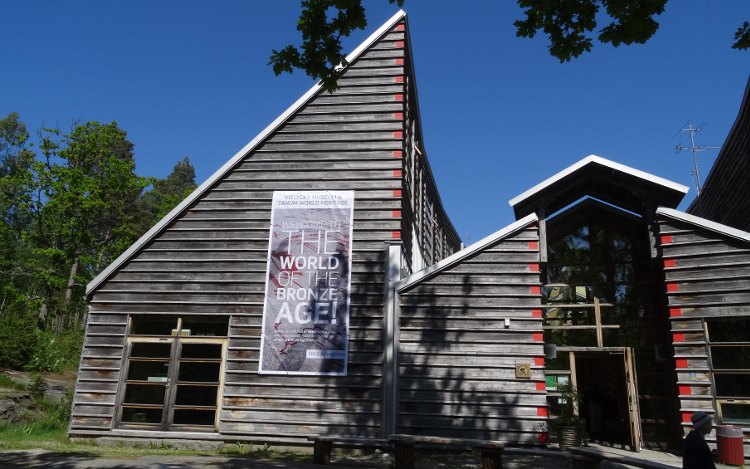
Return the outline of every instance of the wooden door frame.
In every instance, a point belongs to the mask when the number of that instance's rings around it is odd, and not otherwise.
[[[605,353],[610,355],[621,354],[623,358],[622,363],[625,376],[626,387],[625,394],[628,410],[630,441],[631,448],[635,451],[640,451],[642,446],[642,434],[635,360],[632,347],[567,347],[557,347],[557,352],[566,352],[570,354],[570,380],[573,385],[578,387],[576,372],[576,354],[596,354]]]

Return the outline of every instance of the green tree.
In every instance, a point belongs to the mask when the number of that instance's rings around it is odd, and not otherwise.
[[[32,169],[35,154],[28,147],[29,134],[17,113],[11,113],[0,121],[0,215],[4,223],[0,223],[0,315],[7,314],[21,315],[28,311],[30,301],[34,296],[33,279],[30,271],[27,267],[31,257],[31,247],[29,243],[28,234],[32,220],[34,181]]]
[[[524,9],[525,19],[514,22],[518,37],[533,38],[540,29],[549,38],[549,53],[564,63],[591,50],[594,40],[592,34],[596,29],[599,21],[608,18],[609,23],[598,31],[597,41],[615,46],[646,43],[655,33],[660,25],[654,18],[663,13],[667,0],[517,0],[519,7]],[[270,61],[276,75],[290,73],[295,69],[301,69],[314,79],[321,80],[322,87],[332,93],[337,87],[337,81],[347,64],[341,48],[340,38],[348,36],[353,30],[365,28],[367,24],[365,11],[360,0],[301,0],[302,10],[296,27],[302,33],[302,43],[300,47],[289,45],[279,51],[273,50]],[[750,48],[750,24],[746,20],[736,31],[732,48],[743,50]],[[402,7],[405,0],[387,0]]]
[[[31,358],[37,343],[37,312],[42,301],[33,268],[34,258],[28,234],[32,220],[31,212],[34,181],[32,169],[34,154],[29,147],[29,134],[17,113],[12,113],[0,120],[0,216],[3,220],[0,224],[0,367],[20,368]]]
[[[68,134],[55,128],[39,131],[36,154],[28,131],[16,112],[0,120],[0,237],[0,367],[25,368],[41,371],[50,371],[77,363],[81,337],[81,326],[86,311],[83,286],[126,249],[147,229],[182,200],[195,186],[195,171],[187,158],[177,163],[169,176],[162,180],[136,176],[132,143],[127,138],[127,134],[114,123],[88,122],[75,126]],[[144,190],[153,183],[151,191]]]
[[[141,204],[141,231],[144,232],[160,220],[192,192],[196,188],[195,175],[195,170],[190,162],[189,157],[185,157],[174,166],[171,172],[166,178],[154,180],[152,189],[144,194]]]
[[[140,235],[137,210],[142,193],[149,183],[148,179],[136,175],[132,143],[127,140],[126,133],[113,122],[106,125],[95,122],[88,122],[74,128],[70,134],[64,134],[58,130],[47,130],[41,147],[45,158],[35,164],[40,193],[35,230],[36,255],[45,262],[46,270],[42,272],[47,288],[46,311],[55,311],[56,328],[72,327],[83,319],[85,309],[80,291],[87,282],[129,246]]]

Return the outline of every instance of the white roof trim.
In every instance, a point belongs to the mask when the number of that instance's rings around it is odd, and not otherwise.
[[[447,268],[456,264],[465,258],[475,253],[484,249],[500,240],[532,223],[538,221],[537,215],[533,213],[526,216],[498,231],[438,262],[396,282],[395,285],[397,291],[401,291]]]
[[[544,190],[553,184],[580,169],[590,163],[596,163],[625,173],[671,189],[686,194],[689,189],[688,187],[668,180],[615,162],[592,154],[560,172],[547,179],[521,194],[510,200],[509,204],[513,207],[524,200]]]
[[[244,158],[250,152],[263,141],[319,92],[322,88],[321,84],[317,83],[247,144],[187,197],[116,259],[87,285],[86,294],[87,296],[102,283],[146,244],[150,241],[166,226],[178,217],[180,213],[200,197]],[[351,63],[407,14],[402,10],[400,10],[395,14],[346,57],[346,62]]]
[[[677,210],[663,207],[659,207],[656,211],[657,214],[663,215],[681,221],[699,226],[714,232],[747,242],[750,242],[750,233],[703,218],[699,217]]]

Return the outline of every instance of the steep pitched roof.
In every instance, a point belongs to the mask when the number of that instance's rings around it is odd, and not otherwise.
[[[215,172],[193,192],[116,259],[87,285],[86,294],[88,296],[160,233],[220,180],[237,166],[251,152],[258,147],[300,110],[322,91],[322,87],[319,82],[311,88],[264,129]],[[345,58],[348,63],[354,62],[401,20],[405,18],[406,14],[402,9],[395,14]]]
[[[750,80],[749,78],[737,117],[704,183],[700,194],[690,205],[686,212],[739,228],[746,230],[750,229],[750,180],[748,176],[750,172]]]
[[[517,219],[546,207],[547,216],[583,197],[588,195],[637,213],[642,212],[643,201],[650,201],[654,207],[661,205],[671,207],[676,207],[688,191],[687,187],[659,177],[595,155],[590,155],[509,201],[514,210]]]

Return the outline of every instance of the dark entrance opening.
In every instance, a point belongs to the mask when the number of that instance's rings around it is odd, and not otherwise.
[[[583,401],[579,412],[586,422],[586,429],[590,440],[598,443],[623,447],[631,445],[630,421],[628,403],[626,375],[622,354],[611,354],[606,352],[578,353],[576,355],[576,369],[578,389],[583,394]]]

